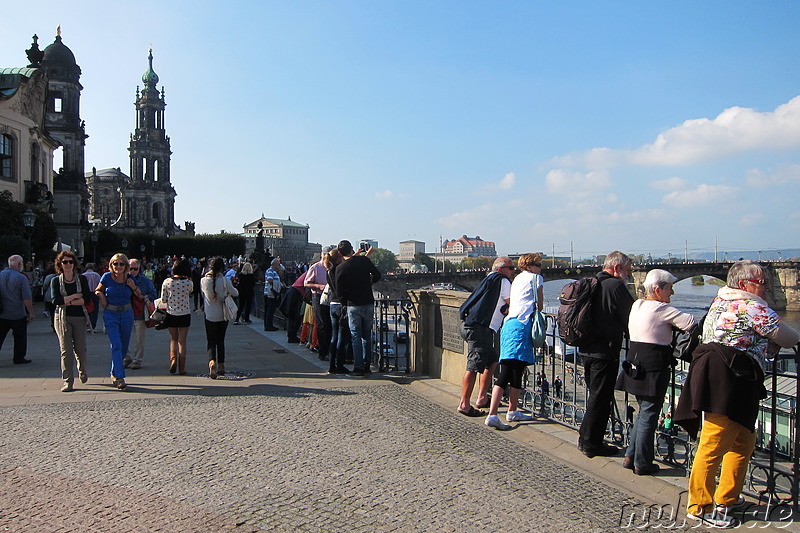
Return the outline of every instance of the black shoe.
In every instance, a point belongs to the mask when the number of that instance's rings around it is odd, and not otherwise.
[[[292,338],[288,338],[287,342],[290,343],[294,344],[298,344],[300,343],[300,339],[296,337]]]
[[[642,467],[635,467],[633,472],[637,475],[651,475],[656,474],[660,469],[660,465],[653,463]]]
[[[13,363],[16,364],[25,364],[33,362],[29,359],[22,358],[24,359],[20,360],[14,360]]]
[[[618,454],[620,450],[616,446],[610,445],[604,443],[598,447],[591,446],[593,447],[588,446],[584,443],[582,451],[584,455],[590,458],[597,456],[605,457],[609,457],[614,456]]]
[[[328,356],[326,355],[320,355],[318,356],[321,361],[328,361]]]
[[[276,327],[267,327],[266,326],[265,331],[278,331],[278,328]]]
[[[339,368],[341,369],[336,369],[336,374],[345,374],[343,375],[351,374],[351,371],[346,368]]]
[[[335,369],[329,369],[328,372],[328,374],[335,374],[337,373]]]
[[[362,369],[355,368],[350,374],[350,375],[358,377],[362,377],[366,376],[365,371]]]

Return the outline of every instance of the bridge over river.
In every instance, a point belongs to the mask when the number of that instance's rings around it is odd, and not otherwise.
[[[388,275],[375,285],[375,289],[387,297],[394,298],[404,297],[407,290],[421,288],[437,284],[452,284],[455,288],[471,292],[487,274],[483,271],[463,272],[416,273],[410,274]],[[777,310],[800,311],[800,287],[798,280],[798,271],[800,267],[798,262],[782,261],[784,262],[761,262],[769,270],[772,282],[768,294],[769,303]],[[695,263],[654,263],[633,265],[633,288],[641,295],[643,282],[648,271],[655,268],[661,268],[669,271],[681,281],[699,275],[712,276],[725,282],[731,262],[699,262]],[[573,268],[543,268],[542,272],[545,282],[563,279],[575,279],[596,275],[602,268],[598,266],[581,266]]]

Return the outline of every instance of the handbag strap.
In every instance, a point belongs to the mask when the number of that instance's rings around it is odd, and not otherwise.
[[[531,281],[531,284],[533,292],[533,297],[534,307],[539,307],[535,305],[538,303],[538,280],[539,274],[533,274],[533,277]]]

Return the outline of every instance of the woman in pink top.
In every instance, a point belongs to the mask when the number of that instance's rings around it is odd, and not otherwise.
[[[646,297],[635,301],[630,312],[628,325],[630,345],[627,356],[617,382],[616,388],[635,395],[639,406],[639,412],[630,434],[630,441],[622,466],[633,470],[638,475],[651,475],[659,471],[659,466],[654,463],[654,437],[674,362],[673,349],[671,345],[673,328],[687,331],[695,325],[695,318],[668,305],[674,292],[672,286],[678,279],[665,270],[655,269],[649,271],[644,282]]]

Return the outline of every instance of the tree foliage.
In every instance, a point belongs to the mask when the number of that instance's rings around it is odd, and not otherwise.
[[[414,254],[413,260],[415,264],[419,264],[423,265],[427,267],[429,272],[434,272],[434,259],[426,253],[422,252],[418,252]]]
[[[472,270],[490,269],[494,261],[494,258],[488,257],[467,257],[462,263],[462,268]]]
[[[370,258],[373,262],[378,270],[383,274],[397,270],[399,266],[395,254],[390,250],[382,248],[376,248],[370,256]]]
[[[15,201],[9,191],[1,191],[0,196],[0,226],[2,233],[0,237],[0,259],[4,259],[11,255],[17,254],[27,256],[27,234],[22,219],[22,215],[29,206],[20,202]],[[52,249],[58,238],[55,224],[50,216],[42,210],[32,207],[30,209],[36,214],[36,218],[31,237],[31,247],[37,258],[46,261],[53,253]]]
[[[150,261],[154,257],[167,261],[171,256],[201,257],[221,256],[226,257],[245,254],[246,244],[245,238],[241,235],[225,233],[219,234],[203,234],[195,236],[179,236],[165,237],[143,232],[123,234],[101,229],[98,236],[97,249],[97,257],[108,257],[121,251],[130,257],[147,257]],[[86,242],[86,249],[91,250],[92,242]],[[128,245],[123,248],[123,241]]]

